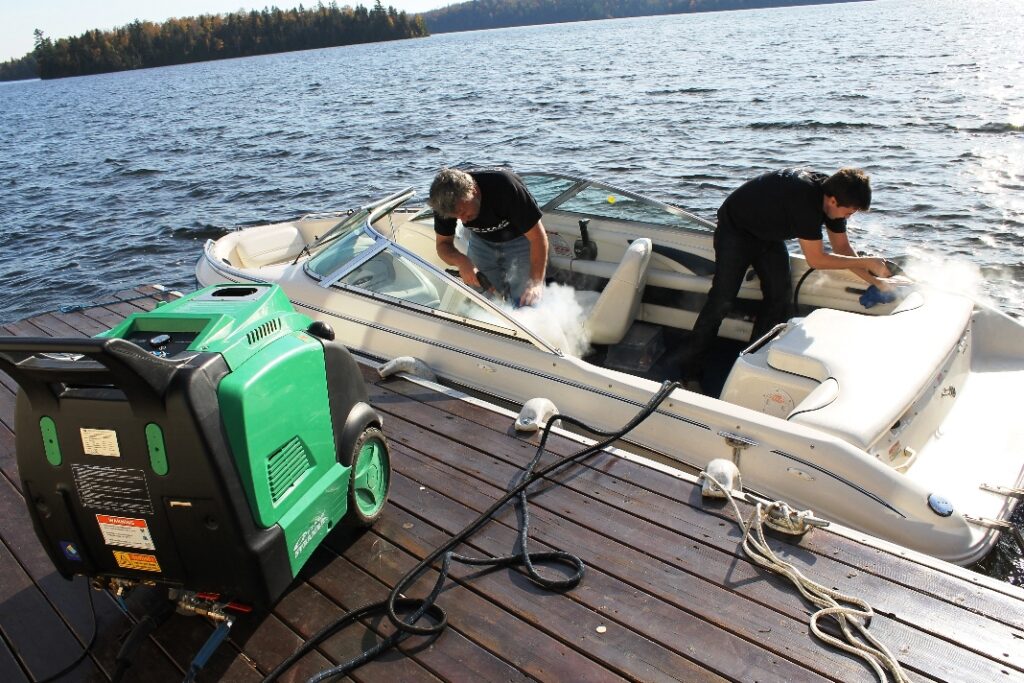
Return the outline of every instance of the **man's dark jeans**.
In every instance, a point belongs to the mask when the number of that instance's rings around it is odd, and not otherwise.
[[[751,340],[757,339],[778,323],[786,321],[792,314],[792,289],[789,253],[783,241],[765,241],[735,227],[720,213],[714,239],[716,268],[708,298],[697,319],[686,351],[683,356],[682,375],[684,379],[698,379],[708,352],[714,343],[722,322],[730,310],[743,282],[748,267],[752,266],[760,281],[763,300],[755,322]]]

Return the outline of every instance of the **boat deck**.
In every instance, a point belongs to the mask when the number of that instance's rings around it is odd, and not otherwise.
[[[435,641],[412,639],[351,674],[347,680],[442,681],[874,681],[876,676],[862,661],[822,645],[808,633],[809,606],[788,583],[748,562],[739,547],[740,532],[721,503],[704,504],[693,480],[609,454],[601,454],[533,494],[531,501],[532,550],[559,549],[577,554],[588,567],[581,585],[565,593],[542,592],[513,568],[487,572],[457,565],[438,603],[447,610],[451,627]],[[383,598],[401,575],[500,497],[535,452],[535,442],[515,437],[508,414],[400,379],[380,380],[365,367],[372,402],[384,415],[394,471],[390,502],[378,524],[359,536],[337,531],[318,550],[300,578],[272,611],[243,616],[198,680],[258,681],[306,638],[346,610]],[[1024,591],[949,565],[867,543],[827,530],[814,530],[798,543],[773,538],[774,550],[819,582],[867,600],[877,611],[869,630],[891,649],[913,681],[1024,681]],[[142,588],[129,595],[126,615],[106,593],[90,592],[82,576],[69,583],[57,575],[33,532],[20,487],[14,455],[14,382],[0,373],[0,681],[41,681],[74,660],[97,632],[88,656],[62,681],[109,680],[121,637],[162,593]],[[177,681],[214,628],[202,618],[174,615],[143,644],[127,680]],[[0,328],[0,334],[27,336],[91,336],[170,295],[148,286],[117,295],[121,301],[73,312],[44,314]],[[369,619],[330,638],[281,679],[302,680],[363,650],[391,627],[384,619]],[[516,548],[516,513],[508,508],[473,537],[465,554],[505,554]],[[548,444],[555,456],[577,452],[579,443],[560,435]],[[429,574],[410,592],[424,595],[436,574]]]

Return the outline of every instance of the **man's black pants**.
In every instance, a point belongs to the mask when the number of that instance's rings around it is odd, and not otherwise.
[[[735,226],[720,212],[718,223],[714,236],[715,260],[716,268],[708,298],[697,319],[683,361],[682,374],[684,379],[699,379],[707,353],[715,342],[720,327],[741,287],[748,268],[752,266],[760,281],[763,300],[754,325],[751,341],[757,339],[777,324],[788,320],[792,313],[792,289],[789,253],[784,242],[762,240]]]

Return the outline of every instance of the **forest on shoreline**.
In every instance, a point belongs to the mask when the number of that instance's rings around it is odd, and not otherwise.
[[[425,12],[423,16],[430,33],[441,33],[554,23],[675,14],[840,3],[858,0],[471,0]]]
[[[361,5],[339,7],[335,2],[310,9],[281,10],[275,7],[258,11],[169,19],[161,24],[141,20],[109,31],[92,30],[71,38],[49,39],[38,29],[35,33],[35,50],[24,57],[0,64],[0,81],[39,77],[45,79],[84,75],[317,48],[420,37],[429,35],[421,15],[410,15],[385,6],[378,0],[371,10]]]
[[[93,30],[76,37],[53,40],[36,31],[35,50],[21,58],[0,63],[0,81],[40,77],[47,79],[316,48],[421,37],[431,34],[518,26],[643,16],[852,2],[857,0],[471,0],[412,15],[382,5],[380,0],[369,11],[363,5],[339,7],[334,0],[328,5],[318,4],[316,8],[283,10],[273,7],[258,11],[169,19],[161,24],[139,21],[108,31]]]

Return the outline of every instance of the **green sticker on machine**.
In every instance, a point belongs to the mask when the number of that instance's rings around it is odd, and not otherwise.
[[[39,421],[44,449],[47,460],[52,466],[59,466],[62,462],[62,457],[57,436],[57,432],[55,423],[51,417],[43,416]]]
[[[162,476],[166,475],[168,471],[168,464],[163,436],[161,428],[156,423],[149,423],[145,429],[146,440],[152,469],[155,474]]]

